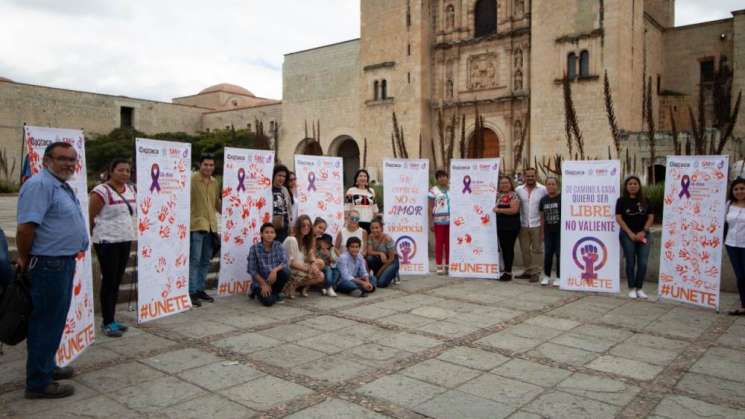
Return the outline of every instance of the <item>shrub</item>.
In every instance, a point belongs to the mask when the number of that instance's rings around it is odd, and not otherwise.
[[[644,188],[644,193],[650,203],[654,207],[655,213],[655,222],[659,224],[662,220],[664,193],[664,183],[658,183],[654,185],[649,185]]]

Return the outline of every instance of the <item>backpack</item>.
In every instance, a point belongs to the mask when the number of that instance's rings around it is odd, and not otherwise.
[[[13,346],[25,340],[27,336],[28,326],[32,308],[30,292],[30,286],[27,272],[18,272],[15,279],[6,285],[0,285],[0,342]]]

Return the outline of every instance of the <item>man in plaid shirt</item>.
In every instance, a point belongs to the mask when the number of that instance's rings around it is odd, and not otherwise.
[[[260,227],[261,242],[251,247],[248,257],[248,263],[247,272],[252,276],[252,284],[250,294],[251,299],[255,297],[265,306],[269,307],[281,300],[280,293],[289,279],[290,274],[286,252],[280,243],[274,240],[277,233],[272,223],[266,223]]]

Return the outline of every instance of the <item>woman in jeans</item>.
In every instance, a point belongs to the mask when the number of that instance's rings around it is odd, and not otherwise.
[[[622,195],[616,203],[616,219],[621,228],[620,237],[620,242],[624,255],[629,293],[629,297],[633,299],[640,298],[644,299],[648,298],[642,288],[646,272],[651,243],[649,230],[654,220],[654,209],[643,193],[640,180],[637,176],[630,176],[625,180]]]
[[[514,259],[514,246],[521,228],[520,215],[520,200],[514,190],[514,186],[511,179],[506,176],[500,176],[498,186],[498,192],[496,200],[496,205],[493,211],[497,216],[497,231],[498,239],[504,263],[504,272],[499,279],[501,281],[508,281],[512,280],[512,270]]]
[[[130,183],[130,163],[123,159],[116,159],[110,164],[108,181],[97,186],[90,192],[89,209],[93,246],[97,255],[102,276],[101,283],[100,298],[103,321],[102,329],[105,335],[111,337],[120,337],[128,328],[115,320],[115,310],[121,280],[128,262],[132,244],[137,238],[135,226],[136,218],[136,191]]]
[[[739,292],[741,307],[729,312],[730,315],[739,316],[745,315],[745,179],[739,178],[732,182],[729,189],[726,219],[728,229],[725,240],[725,244],[728,255],[737,279],[737,287]]]
[[[398,276],[399,268],[399,263],[394,240],[388,235],[384,233],[383,222],[379,217],[375,217],[370,224],[371,234],[368,236],[366,258],[369,270],[372,270],[375,279],[371,278],[372,285],[382,288],[389,286],[392,281]]]

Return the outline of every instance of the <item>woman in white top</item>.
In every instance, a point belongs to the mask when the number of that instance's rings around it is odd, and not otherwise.
[[[725,240],[725,244],[728,255],[737,279],[737,287],[739,292],[741,307],[728,313],[731,315],[740,316],[745,315],[745,179],[739,178],[732,182],[729,189],[728,198],[729,199],[726,217],[726,221],[728,229]]]
[[[132,242],[137,239],[136,227],[136,193],[134,188],[128,184],[130,177],[130,162],[123,159],[116,159],[110,164],[108,181],[97,186],[90,192],[89,207],[93,246],[97,255],[102,276],[100,298],[103,321],[102,329],[106,336],[120,337],[127,327],[115,321],[115,311],[120,283],[129,259]]]
[[[344,254],[347,250],[347,240],[352,237],[358,237],[362,243],[367,243],[367,239],[368,233],[364,229],[360,227],[360,218],[359,213],[355,210],[351,210],[348,214],[346,224],[337,235],[335,242],[335,247],[338,254]],[[364,251],[362,253],[364,257]]]
[[[357,211],[360,219],[359,224],[363,229],[369,233],[370,229],[370,223],[379,211],[376,199],[375,191],[369,187],[369,174],[365,169],[361,169],[356,172],[354,179],[354,185],[347,190],[345,196],[345,210],[348,212],[353,210]]]
[[[297,288],[302,288],[302,296],[308,296],[308,289],[310,286],[321,285],[324,283],[324,276],[322,270],[325,264],[321,260],[316,258],[315,253],[315,239],[312,227],[312,222],[309,216],[305,215],[300,215],[297,220],[295,226],[295,234],[286,238],[283,245],[287,254],[291,275],[290,279],[285,287],[284,292],[289,299],[293,299]]]

